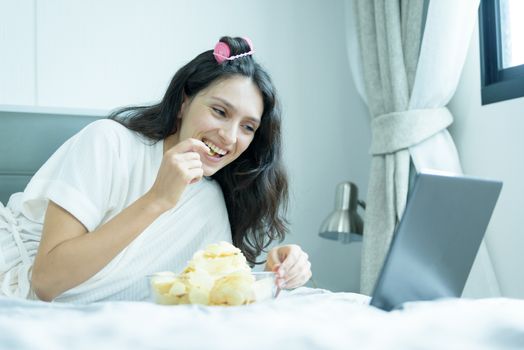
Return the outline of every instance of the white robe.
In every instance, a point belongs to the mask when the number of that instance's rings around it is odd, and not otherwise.
[[[6,207],[0,204],[0,295],[27,298],[36,298],[30,287],[31,269],[41,236],[43,220],[49,199],[55,202],[76,217],[90,232],[111,219],[150,189],[156,177],[163,155],[163,142],[153,143],[111,120],[98,120],[89,125],[63,144],[33,177],[24,192],[12,195]],[[225,204],[220,186],[212,179],[205,178],[198,183],[188,186],[176,206],[159,217],[105,267],[88,280],[57,297],[55,301],[86,303],[105,300],[143,300],[148,298],[147,274],[167,270],[179,272],[195,251],[210,243],[223,240],[231,243],[231,233]]]

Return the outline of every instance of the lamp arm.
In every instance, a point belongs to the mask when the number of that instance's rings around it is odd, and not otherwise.
[[[357,201],[358,205],[359,205],[364,209],[366,209],[366,205],[365,201],[359,200]]]

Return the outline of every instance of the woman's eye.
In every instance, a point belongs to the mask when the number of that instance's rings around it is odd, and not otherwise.
[[[253,133],[255,132],[255,128],[253,126],[249,125],[244,125],[244,127],[248,132]]]
[[[214,108],[214,107],[212,108],[214,112],[221,116],[225,116],[225,111],[221,110],[222,109]]]

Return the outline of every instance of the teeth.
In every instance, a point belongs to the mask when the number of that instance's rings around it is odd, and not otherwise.
[[[224,150],[223,150],[208,140],[203,141],[209,148],[209,154],[211,155],[218,154],[222,156],[223,156],[228,152]]]

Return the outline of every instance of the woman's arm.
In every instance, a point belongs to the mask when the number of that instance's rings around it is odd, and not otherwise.
[[[32,276],[32,287],[35,293],[41,300],[50,301],[67,290],[85,281],[101,270],[105,266],[160,215],[169,208],[162,207],[149,196],[143,196],[112,219],[92,232],[88,234],[86,229],[75,217],[55,203],[50,202],[46,212],[45,221],[41,242],[34,262]]]
[[[50,301],[65,291],[74,287],[87,280],[103,268],[120,252],[126,247],[157,218],[164,212],[175,206],[187,185],[200,180],[203,175],[202,165],[198,152],[207,152],[207,147],[199,140],[189,139],[180,143],[165,153],[155,183],[148,192],[106,223],[89,233],[84,225],[75,217],[57,204],[50,202],[46,212],[41,240],[33,267],[32,278],[32,287],[36,295],[42,300]]]

